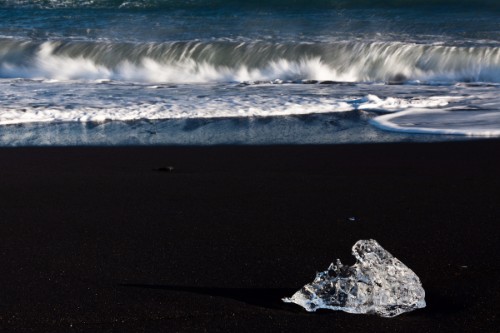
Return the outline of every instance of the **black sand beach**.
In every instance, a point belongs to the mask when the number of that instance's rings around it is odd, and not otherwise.
[[[4,331],[68,332],[72,331],[167,332],[203,331],[326,332],[499,332],[500,230],[500,140],[457,143],[244,147],[25,148],[0,149],[0,328]],[[355,262],[349,251],[358,239],[374,239],[419,275],[426,292],[427,307],[392,319],[327,311],[311,314],[294,305],[281,303],[280,297],[289,296],[337,258],[348,264]]]

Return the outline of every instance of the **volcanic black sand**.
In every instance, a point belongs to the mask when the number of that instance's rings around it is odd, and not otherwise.
[[[339,332],[498,332],[500,295],[500,141],[457,142],[459,143],[243,147],[18,148],[0,150],[0,326],[5,332],[28,330],[47,332],[89,331],[150,332],[198,331]],[[427,307],[392,319],[330,311],[307,313],[297,305],[281,303],[280,298],[291,295],[337,258],[352,265],[351,247],[358,239],[374,239],[419,275],[426,292]]]

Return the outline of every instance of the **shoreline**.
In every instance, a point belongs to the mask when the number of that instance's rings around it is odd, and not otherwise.
[[[500,298],[499,278],[500,200],[500,139],[440,143],[397,143],[305,146],[37,147],[0,148],[0,236],[3,294],[0,298],[0,329],[8,331],[131,331],[331,331],[337,329],[350,332],[383,331],[408,332],[489,332],[498,328],[496,304]],[[296,305],[281,303],[281,297],[290,296],[338,257],[345,264],[352,264],[351,247],[357,240],[373,238],[418,275],[426,292],[427,307],[392,319],[327,311],[309,314]]]

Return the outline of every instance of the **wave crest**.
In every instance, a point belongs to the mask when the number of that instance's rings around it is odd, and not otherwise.
[[[254,42],[250,43],[222,42],[181,42],[137,44],[127,43],[68,42],[58,41],[34,42],[4,39],[0,41],[0,77],[38,78],[68,80],[107,79],[146,82],[197,83],[214,82],[327,80],[350,82],[403,82],[407,81],[472,82],[500,82],[500,47],[462,47],[381,42],[361,43],[346,42],[326,43],[276,43]]]

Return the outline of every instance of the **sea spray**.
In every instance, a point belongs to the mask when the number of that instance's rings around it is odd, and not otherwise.
[[[405,81],[442,82],[500,82],[500,47],[463,47],[385,42],[285,43],[247,42],[176,42],[154,43],[78,42],[49,41],[40,42],[19,41],[8,39],[0,39],[0,77],[40,78],[64,80],[107,79],[144,82],[192,83],[213,82],[233,82],[275,80],[293,81],[308,80],[326,80],[350,82],[391,82],[395,80]]]

